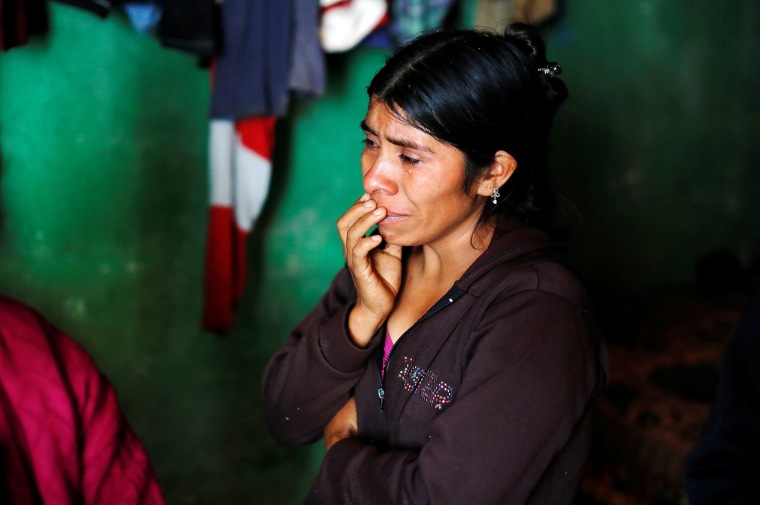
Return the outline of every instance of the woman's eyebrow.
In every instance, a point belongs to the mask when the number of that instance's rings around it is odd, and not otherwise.
[[[433,152],[430,148],[412,139],[403,139],[391,137],[386,137],[387,141],[395,145],[425,152]],[[360,124],[361,129],[367,133],[371,134],[375,136],[379,136],[366,122],[365,120],[362,120]]]
[[[377,135],[375,131],[367,124],[366,120],[362,120],[360,123],[360,128],[364,131],[369,133],[373,135]]]

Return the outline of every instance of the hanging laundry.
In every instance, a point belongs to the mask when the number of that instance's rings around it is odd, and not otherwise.
[[[294,0],[293,4],[279,0],[224,0],[221,6],[223,50],[214,61],[213,68],[209,166],[211,183],[211,200],[206,251],[204,307],[202,326],[208,331],[225,333],[233,328],[235,316],[235,306],[243,294],[246,277],[246,241],[260,214],[268,194],[271,176],[271,163],[276,117],[287,114],[290,93],[303,97],[318,97],[324,92],[325,80],[324,56],[318,39],[319,0]]]
[[[222,119],[235,119],[256,116],[283,116],[287,112],[289,100],[289,67],[294,36],[292,29],[294,23],[292,2],[280,0],[224,0],[221,7],[222,49],[215,61],[215,73],[211,102],[211,117]]]
[[[0,51],[6,51],[14,47],[22,46],[28,42],[29,36],[47,33],[48,27],[48,21],[47,6],[44,0],[0,0]]]
[[[271,176],[271,158],[274,145],[274,131],[276,118],[269,116],[235,121],[225,120],[212,120],[210,132],[210,182],[211,202],[207,240],[205,276],[205,295],[202,327],[206,330],[224,334],[233,328],[235,317],[235,308],[244,291],[246,276],[246,239],[260,214],[268,193]]]
[[[386,21],[382,23],[366,37],[362,40],[361,44],[362,46],[380,49],[390,52],[397,47],[390,32],[389,22],[387,21],[388,17],[386,15]]]
[[[304,98],[315,98],[323,95],[325,86],[325,66],[324,53],[321,47],[319,37],[320,8],[319,0],[295,0],[294,25],[294,41],[289,76],[289,88],[296,96]]]
[[[388,6],[386,0],[321,0],[320,5],[322,9],[322,18],[320,32],[321,45],[325,52],[336,53],[348,51],[356,46],[371,33],[388,21]]]

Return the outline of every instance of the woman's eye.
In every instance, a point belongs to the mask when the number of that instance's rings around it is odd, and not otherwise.
[[[413,165],[420,163],[420,160],[413,158],[403,154],[399,155],[403,163]]]

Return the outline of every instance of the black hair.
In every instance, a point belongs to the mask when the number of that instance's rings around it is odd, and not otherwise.
[[[544,44],[536,29],[524,24],[513,24],[507,27],[503,35],[475,30],[455,30],[431,32],[421,35],[396,51],[372,80],[368,88],[369,100],[379,100],[391,109],[401,120],[462,151],[466,157],[464,190],[469,193],[479,175],[493,163],[495,154],[502,149],[517,160],[517,168],[501,191],[503,197],[497,205],[486,205],[480,219],[482,224],[495,212],[507,212],[524,223],[545,228],[552,219],[557,207],[557,199],[549,180],[547,155],[549,134],[556,110],[567,96],[567,89],[563,82],[547,69],[553,66],[547,62]]]

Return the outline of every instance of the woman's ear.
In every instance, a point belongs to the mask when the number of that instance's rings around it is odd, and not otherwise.
[[[517,162],[510,154],[500,149],[495,155],[493,162],[489,170],[485,172],[479,184],[477,194],[483,196],[490,196],[495,188],[502,188],[507,182],[514,172],[517,167]]]

